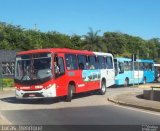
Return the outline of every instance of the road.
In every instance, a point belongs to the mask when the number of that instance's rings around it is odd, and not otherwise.
[[[4,94],[0,94],[1,97],[0,102],[0,113],[10,122],[15,125],[141,125],[145,124],[154,125],[160,125],[160,113],[148,111],[127,107],[119,106],[114,104],[107,101],[107,97],[115,93],[120,93],[122,90],[126,92],[132,90],[128,88],[121,88],[117,89],[113,88],[109,88],[105,96],[98,95],[94,93],[81,94],[76,96],[71,102],[65,102],[63,98],[53,99],[46,99],[42,101],[37,100],[31,101],[33,100],[18,100],[14,98],[14,92],[9,92]]]

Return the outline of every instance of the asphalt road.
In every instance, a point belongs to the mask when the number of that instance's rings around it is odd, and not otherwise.
[[[31,101],[33,100],[19,100],[15,99],[13,91],[2,95],[1,94],[0,105],[0,111],[2,115],[14,125],[142,125],[146,124],[151,125],[160,125],[160,113],[142,110],[133,108],[118,106],[114,104],[107,101],[107,97],[115,93],[120,93],[122,90],[126,92],[132,90],[127,88],[123,89],[114,89],[110,88],[106,95],[102,96],[92,93],[78,95],[70,102],[65,102],[63,98],[54,99],[48,99],[41,101],[37,100]]]
[[[6,111],[2,111],[2,114],[9,120],[14,124],[27,125],[55,125],[63,125],[67,124],[74,125],[125,125],[137,125],[148,124],[155,125],[160,124],[160,115],[156,115],[150,114],[143,112],[127,109],[111,105],[107,105],[105,106],[100,106],[80,107],[70,108],[54,109],[24,110]]]

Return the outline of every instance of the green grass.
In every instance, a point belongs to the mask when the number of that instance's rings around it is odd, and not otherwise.
[[[14,80],[11,78],[1,78],[0,81],[0,87],[4,87],[2,88],[9,87],[13,87],[14,85]]]

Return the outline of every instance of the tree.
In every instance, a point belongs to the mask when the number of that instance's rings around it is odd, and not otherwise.
[[[99,34],[100,30],[98,30],[94,32],[92,28],[89,28],[90,31],[86,34],[88,35],[84,35],[84,40],[82,41],[83,47],[82,45],[82,49],[86,49],[92,51],[102,51],[102,45],[100,44],[102,44],[100,36],[98,36],[98,32]]]
[[[154,59],[155,61],[159,61],[160,55],[160,39],[158,38],[154,38],[149,40],[145,40],[139,37],[121,33],[122,32],[105,32],[102,37],[97,34],[101,31],[98,30],[94,32],[92,28],[89,28],[89,32],[85,35],[84,36],[80,36],[75,34],[71,36],[54,31],[48,32],[44,32],[32,30],[27,30],[23,28],[20,27],[22,26],[16,26],[2,22],[0,22],[0,49],[19,50],[28,50],[32,49],[49,48],[62,48],[81,49],[85,49],[93,51],[97,51],[108,52],[112,53],[115,56],[126,57],[130,57],[132,53],[133,54],[137,54],[139,51],[139,58],[142,59]]]
[[[70,36],[56,32],[49,32],[46,34],[49,40],[48,47],[52,47],[67,48],[71,48],[72,46],[71,39],[70,41]]]
[[[73,49],[81,49],[82,47],[81,48],[82,44],[81,36],[75,35],[74,35],[70,37],[71,43],[73,44],[71,44]]]
[[[127,42],[125,37],[122,33],[118,32],[105,32],[103,36],[103,42],[104,42],[107,49],[107,52],[114,53],[112,54],[119,55],[125,52],[125,46]]]

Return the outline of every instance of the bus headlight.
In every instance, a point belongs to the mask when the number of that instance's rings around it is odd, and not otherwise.
[[[42,89],[44,87],[41,85],[37,85],[39,86],[35,86],[35,89]]]
[[[16,87],[15,88],[16,90],[20,91],[20,88]]]
[[[49,84],[49,85],[44,88],[47,89],[53,86],[51,85],[53,84]]]

